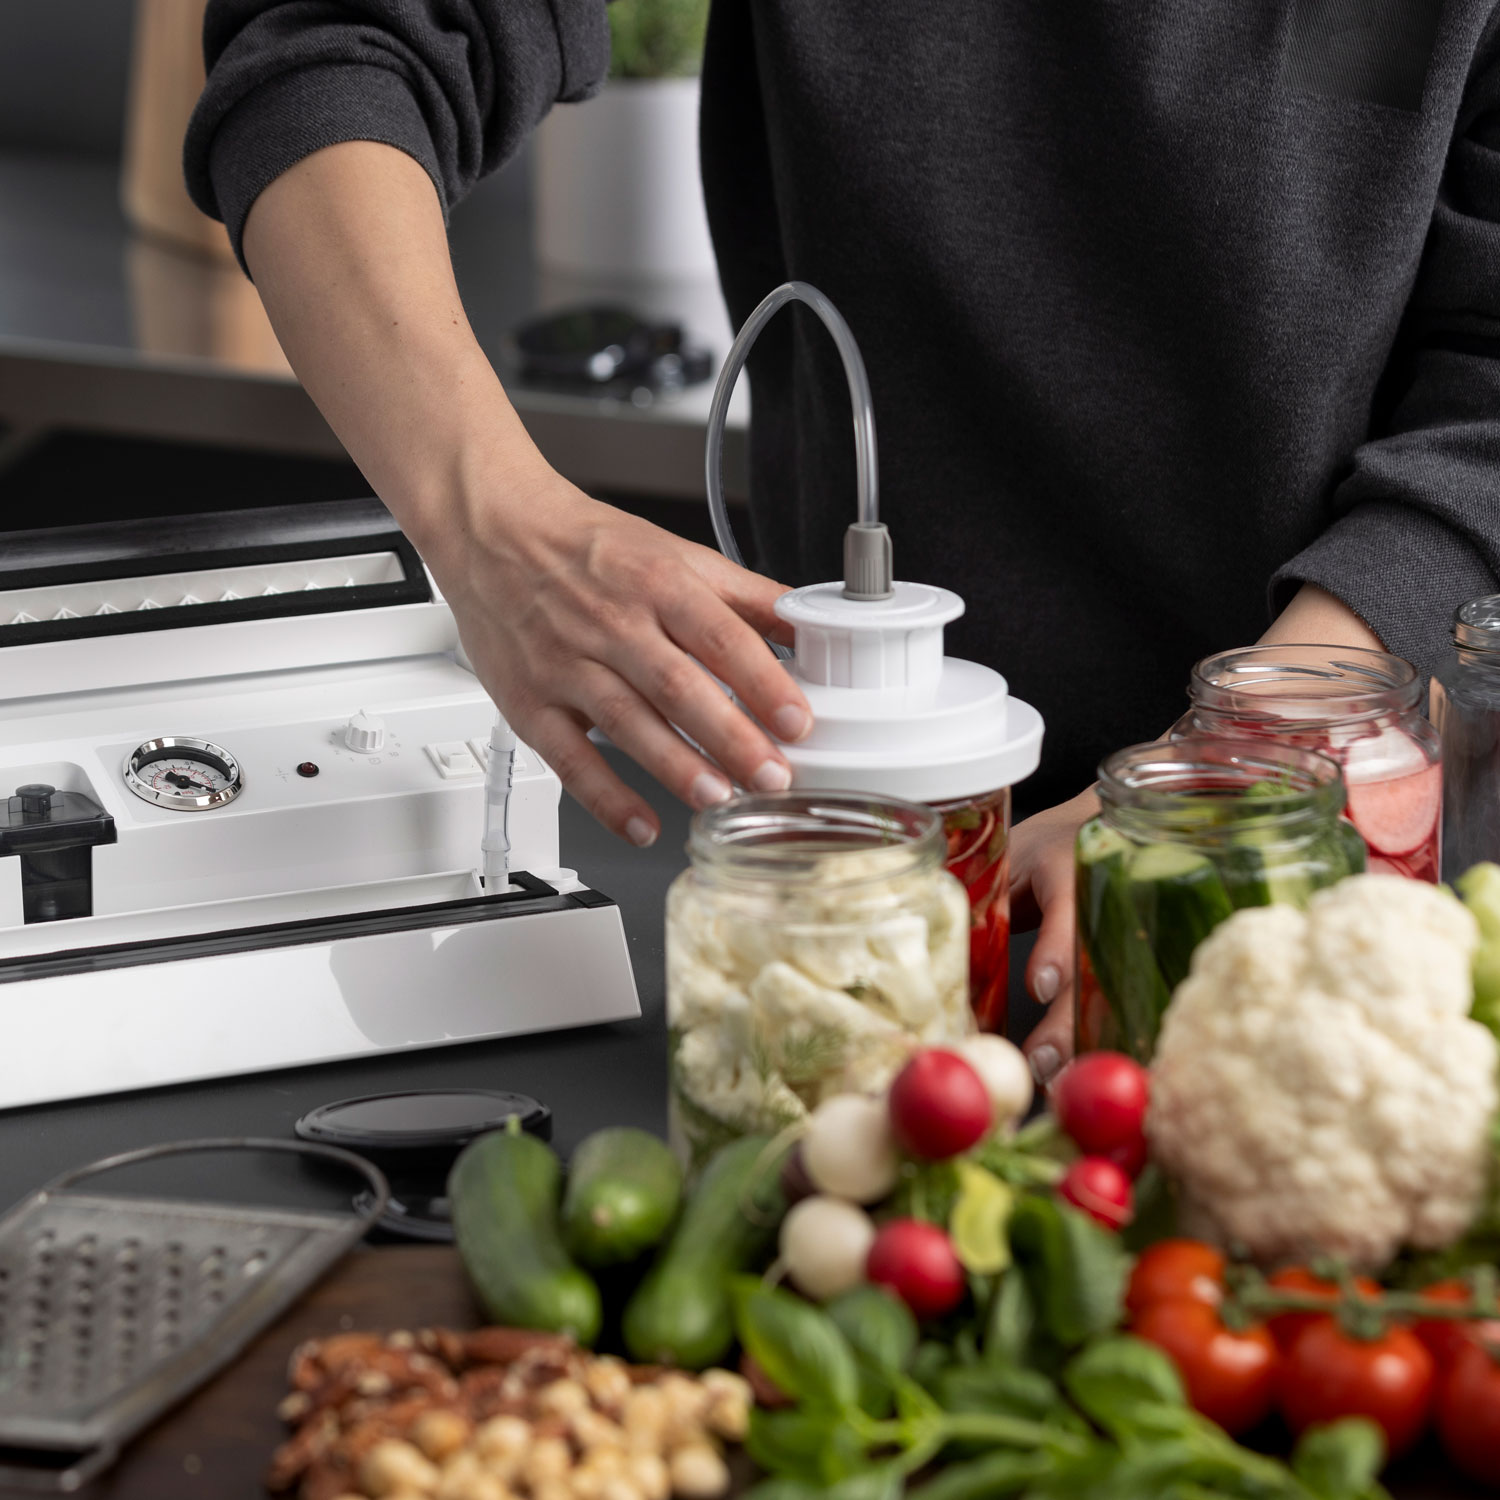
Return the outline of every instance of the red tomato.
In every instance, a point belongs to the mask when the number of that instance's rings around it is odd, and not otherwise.
[[[1391,1325],[1378,1339],[1364,1340],[1347,1335],[1332,1316],[1321,1316],[1303,1330],[1282,1361],[1281,1410],[1293,1432],[1300,1433],[1308,1427],[1350,1416],[1366,1416],[1384,1429],[1390,1456],[1400,1456],[1421,1436],[1431,1412],[1435,1365],[1425,1346],[1406,1328]]]
[[[1450,1365],[1460,1350],[1472,1342],[1472,1323],[1468,1320],[1444,1319],[1419,1320],[1412,1324],[1412,1332],[1426,1346],[1440,1371]],[[1457,1304],[1468,1302],[1472,1295],[1471,1288],[1462,1279],[1453,1279],[1429,1285],[1420,1292],[1422,1299],[1438,1303]]]
[[[1051,1102],[1063,1131],[1086,1153],[1101,1155],[1123,1148],[1130,1148],[1143,1139],[1150,1080],[1145,1069],[1128,1057],[1114,1052],[1089,1052],[1070,1063],[1060,1074],[1050,1090]]]
[[[1279,1357],[1274,1340],[1264,1324],[1254,1324],[1241,1331],[1226,1327],[1217,1308],[1199,1300],[1154,1301],[1136,1316],[1131,1331],[1169,1353],[1178,1369],[1193,1407],[1235,1436],[1250,1430],[1269,1417],[1276,1398]]]
[[[1490,1486],[1500,1485],[1500,1367],[1490,1350],[1469,1339],[1456,1349],[1451,1364],[1439,1377],[1436,1405],[1436,1423],[1446,1452],[1459,1469]]]
[[[899,1145],[912,1156],[928,1160],[943,1160],[962,1153],[983,1139],[994,1123],[994,1112],[988,1091],[975,1069],[960,1055],[943,1049],[927,1049],[914,1055],[893,1081],[888,1097],[893,1132]]]
[[[1085,1156],[1071,1164],[1058,1185],[1058,1194],[1062,1199],[1083,1211],[1111,1230],[1118,1230],[1130,1221],[1133,1214],[1133,1192],[1129,1179],[1119,1167],[1105,1158]]]
[[[889,1288],[920,1319],[940,1316],[954,1309],[965,1293],[964,1270],[944,1229],[922,1220],[904,1219],[888,1222],[879,1230],[866,1258],[866,1280]]]
[[[1151,1245],[1138,1258],[1132,1271],[1126,1297],[1126,1308],[1133,1316],[1155,1302],[1185,1300],[1216,1306],[1223,1301],[1225,1258],[1220,1251],[1205,1242],[1188,1239],[1167,1239]]]
[[[1331,1307],[1339,1294],[1336,1283],[1316,1277],[1306,1267],[1292,1266],[1277,1271],[1269,1279],[1269,1286],[1285,1291],[1326,1297]],[[1290,1311],[1274,1314],[1266,1322],[1282,1351],[1289,1350],[1304,1330],[1325,1316],[1316,1312]],[[1354,1277],[1354,1285],[1362,1295],[1374,1296],[1379,1294],[1380,1289],[1377,1283],[1368,1277]]]

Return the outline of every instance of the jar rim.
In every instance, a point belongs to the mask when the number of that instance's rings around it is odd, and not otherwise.
[[[711,868],[717,876],[754,883],[790,880],[809,873],[830,856],[890,850],[892,857],[879,869],[831,883],[853,887],[940,863],[945,845],[941,812],[925,805],[862,793],[810,790],[741,794],[694,814],[686,850],[695,868]]]
[[[1256,826],[1273,829],[1310,818],[1335,815],[1344,807],[1345,793],[1341,768],[1333,759],[1317,751],[1291,745],[1202,735],[1132,746],[1113,753],[1099,767],[1098,795],[1106,813],[1138,814],[1166,825],[1204,803],[1243,804],[1250,786],[1266,788],[1256,793],[1254,809],[1233,820],[1233,826],[1242,828],[1253,820]]]
[[[1288,643],[1238,648],[1208,656],[1193,666],[1188,692],[1194,708],[1234,713],[1247,723],[1273,724],[1285,730],[1357,721],[1415,709],[1421,700],[1422,682],[1414,666],[1399,656],[1370,648]],[[1267,711],[1267,699],[1280,703],[1276,711]]]
[[[1461,650],[1488,652],[1500,652],[1500,593],[1469,600],[1455,611],[1451,634],[1454,645]]]

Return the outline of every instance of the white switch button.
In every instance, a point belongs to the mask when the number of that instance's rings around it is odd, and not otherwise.
[[[383,720],[360,709],[351,719],[345,729],[344,740],[346,747],[358,753],[376,753],[384,746],[385,726]]]
[[[468,746],[459,740],[428,745],[426,751],[441,775],[446,779],[478,775],[483,770]]]

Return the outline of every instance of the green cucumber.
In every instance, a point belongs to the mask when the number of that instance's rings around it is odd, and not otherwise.
[[[592,1278],[570,1260],[559,1233],[558,1210],[562,1172],[557,1157],[547,1144],[518,1130],[505,1129],[480,1136],[463,1151],[450,1172],[447,1188],[457,1245],[468,1275],[488,1317],[497,1325],[568,1333],[587,1346],[598,1336],[602,1316],[600,1293]]]
[[[1346,873],[1350,875],[1364,873],[1367,866],[1368,852],[1366,842],[1355,826],[1346,819],[1340,818],[1337,827],[1338,839],[1344,855]]]
[[[779,1184],[780,1159],[768,1160],[769,1138],[749,1135],[721,1149],[709,1161],[684,1207],[674,1232],[625,1308],[621,1327],[627,1350],[637,1361],[700,1369],[721,1361],[733,1345],[734,1331],[730,1286],[733,1277],[755,1268],[771,1250],[786,1206]]]
[[[1188,975],[1192,953],[1201,941],[1234,910],[1216,867],[1207,856],[1182,844],[1156,843],[1137,850],[1128,862],[1128,878],[1134,906],[1155,956],[1162,980],[1170,992]]]
[[[596,1270],[631,1262],[660,1243],[676,1217],[682,1194],[682,1170],[675,1155],[663,1141],[643,1130],[621,1127],[602,1129],[583,1140],[572,1157],[560,1216],[565,1249],[583,1266]]]
[[[1077,898],[1080,935],[1092,967],[1108,1005],[1111,1023],[1097,1039],[1098,1046],[1124,1051],[1144,1061],[1149,1058],[1161,1016],[1170,998],[1145,928],[1133,900],[1128,873],[1128,858],[1133,848],[1125,838],[1095,818],[1080,830],[1077,849]]]

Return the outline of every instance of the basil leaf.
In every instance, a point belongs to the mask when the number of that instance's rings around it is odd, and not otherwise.
[[[935,1392],[944,1410],[957,1413],[994,1412],[1042,1422],[1052,1415],[1059,1393],[1053,1382],[1037,1371],[991,1363],[950,1369],[939,1378]]]
[[[1027,1362],[1037,1321],[1037,1311],[1024,1275],[1020,1271],[1013,1269],[1001,1276],[994,1295],[991,1299],[983,1344],[985,1359],[1008,1364],[1023,1364]]]
[[[1026,1195],[1017,1203],[1010,1221],[1011,1242],[1018,1261],[1022,1264],[1043,1325],[1064,1348],[1076,1347],[1092,1337],[1112,1330],[1121,1319],[1128,1261],[1119,1239],[1081,1212],[1038,1195]]]
[[[1364,1418],[1347,1418],[1328,1425],[1311,1427],[1302,1435],[1292,1455],[1292,1470],[1305,1487],[1321,1500],[1358,1500],[1377,1491],[1376,1480],[1385,1460],[1386,1446],[1383,1432],[1376,1424]]]
[[[905,1304],[883,1288],[872,1285],[859,1285],[844,1293],[826,1305],[825,1312],[843,1334],[859,1357],[882,1374],[892,1376],[904,1373],[911,1361],[919,1340],[916,1320]]]
[[[816,1484],[823,1480],[821,1456],[839,1422],[837,1416],[826,1411],[802,1409],[768,1410],[759,1407],[752,1409],[745,1444],[746,1453],[758,1467],[770,1473],[804,1480]]]
[[[825,1487],[795,1479],[780,1477],[764,1481],[750,1490],[743,1500],[900,1500],[903,1486],[903,1475],[892,1464],[862,1470]]]
[[[732,1289],[738,1335],[743,1346],[777,1387],[798,1403],[848,1412],[857,1406],[858,1376],[853,1351],[835,1323],[821,1311],[787,1292],[762,1286],[758,1280],[738,1277]]]
[[[919,1493],[923,1500],[988,1500],[992,1496],[998,1497],[1018,1494],[1028,1490],[1055,1466],[1052,1454],[1040,1451],[1031,1452],[999,1451],[969,1461],[945,1465],[935,1478],[922,1486]]]
[[[1186,1397],[1180,1376],[1170,1356],[1157,1347],[1133,1336],[1123,1335],[1096,1342],[1073,1358],[1064,1371],[1063,1382],[1070,1396],[1086,1415],[1105,1426],[1104,1416],[1125,1406],[1160,1405],[1176,1408],[1186,1407]]]

